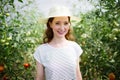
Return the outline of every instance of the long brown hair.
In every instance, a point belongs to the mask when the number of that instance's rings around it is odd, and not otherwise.
[[[54,37],[53,34],[52,28],[50,27],[49,22],[51,22],[52,24],[52,22],[54,18],[55,17],[52,17],[48,19],[47,24],[46,23],[47,29],[46,28],[45,32],[43,40],[43,43],[49,43],[53,38]],[[75,37],[73,35],[73,30],[70,26],[70,29],[69,29],[67,34],[65,36],[67,40],[69,40],[74,41],[75,39]],[[68,17],[69,21],[70,23],[70,17]]]

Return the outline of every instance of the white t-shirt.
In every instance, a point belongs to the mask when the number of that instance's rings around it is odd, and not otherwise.
[[[66,46],[60,47],[62,48],[57,48],[53,47],[47,43],[45,44],[40,45],[36,50],[34,54],[34,58],[45,67],[45,74],[46,80],[76,80],[76,70],[77,62],[76,62],[79,57],[82,53],[83,52],[81,48],[76,42],[70,41],[69,40],[69,44]]]

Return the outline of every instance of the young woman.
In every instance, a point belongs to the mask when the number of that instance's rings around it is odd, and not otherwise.
[[[47,25],[47,28],[45,32],[45,36],[43,40],[45,42],[39,46],[38,47],[35,52],[34,55],[35,60],[36,58],[36,80],[82,80],[82,78],[80,70],[79,61],[79,57],[82,53],[82,50],[80,46],[74,41],[73,42],[74,38],[72,34],[71,23],[71,21],[70,23],[72,17],[69,11],[66,7],[59,6],[50,9],[49,17],[48,17],[46,25]]]

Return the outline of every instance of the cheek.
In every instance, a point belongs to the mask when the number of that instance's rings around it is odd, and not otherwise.
[[[52,29],[56,29],[55,30],[59,28],[58,26],[53,26]]]
[[[67,26],[66,29],[69,30],[70,28],[70,26]]]
[[[60,29],[56,26],[52,26],[53,33],[54,32],[55,32]]]

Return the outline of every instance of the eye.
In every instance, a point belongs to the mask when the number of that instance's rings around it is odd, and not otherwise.
[[[60,23],[58,22],[56,22],[55,25],[60,25]]]
[[[69,23],[70,22],[65,22],[64,25],[68,25]]]

